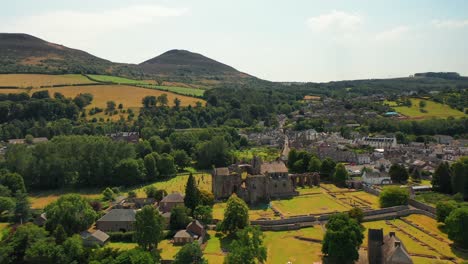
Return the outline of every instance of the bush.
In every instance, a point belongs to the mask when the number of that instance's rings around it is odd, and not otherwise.
[[[395,186],[391,187],[384,188],[379,197],[380,204],[382,208],[396,206],[402,205],[406,205],[408,204],[409,194],[408,190],[406,188],[402,188]]]
[[[134,232],[132,231],[128,232],[110,232],[106,233],[110,236],[110,240],[113,242],[133,242]]]

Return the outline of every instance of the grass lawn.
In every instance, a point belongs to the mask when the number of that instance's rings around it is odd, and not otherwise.
[[[347,188],[342,188],[338,187],[334,184],[326,183],[321,183],[320,186],[324,188],[326,191],[333,192],[348,192],[351,191]]]
[[[258,157],[262,158],[263,161],[272,161],[276,159],[280,156],[280,150],[276,148],[270,147],[251,147],[253,148],[248,148],[234,151],[234,155],[237,159],[242,160],[248,160],[246,161],[252,160],[254,156],[258,156]]]
[[[61,85],[84,84],[95,83],[84,76],[79,74],[52,75],[42,74],[0,74],[0,86],[14,86],[23,88],[30,87],[36,87],[56,85]]]
[[[296,263],[312,263],[321,261],[321,243],[316,243],[297,239],[295,236],[303,236],[305,237],[313,235],[314,238],[323,239],[323,230],[319,227],[314,227],[292,231],[281,231],[277,232],[269,231],[265,232],[264,244],[267,248],[267,259],[266,263],[277,264],[284,264],[289,262]]]
[[[428,100],[424,100],[426,103],[426,107],[423,109],[427,110],[427,113],[424,113],[419,110],[419,102],[424,99],[415,98],[411,98],[412,105],[411,107],[403,106],[395,106],[395,102],[389,101],[383,102],[386,103],[393,107],[397,112],[406,116],[412,119],[416,119],[439,118],[446,118],[451,116],[456,118],[461,117],[467,116],[462,112],[454,109],[447,105]]]
[[[158,245],[158,249],[162,250],[161,253],[161,255],[162,259],[167,260],[173,260],[174,258],[174,257],[182,247],[183,246],[174,246],[171,242],[170,240],[162,240]]]
[[[9,224],[10,223],[0,223],[0,241],[3,240],[3,239],[8,233],[10,229]]]
[[[322,188],[318,187],[297,187],[296,189],[299,193],[299,195],[313,194],[317,194],[325,192],[326,191]]]
[[[185,193],[185,186],[187,182],[189,174],[185,174],[183,175],[178,175],[174,177],[164,181],[160,181],[141,187],[135,189],[138,197],[147,197],[144,191],[145,187],[152,185],[158,189],[162,189],[166,190],[169,194],[174,192]],[[211,192],[211,174],[207,173],[195,173],[194,176],[197,183],[198,188]]]
[[[339,203],[333,198],[327,194],[313,194],[315,195],[300,196],[294,197],[290,199],[271,201],[272,205],[280,211],[286,216],[304,215],[313,214],[320,214],[336,212],[340,212],[349,210],[350,208]]]
[[[111,242],[106,245],[106,247],[108,247],[123,250],[127,250],[135,248],[138,246],[137,243],[123,242]]]
[[[380,207],[379,201],[379,197],[365,192],[363,191],[359,191],[355,192],[348,192],[337,195],[339,198],[343,197],[352,204],[354,204],[359,207],[369,207],[369,209],[379,209]]]
[[[271,208],[269,208],[267,204],[262,204],[254,206],[253,206],[249,208],[249,220],[256,220],[260,218],[268,218],[272,219],[277,218]],[[213,219],[222,220],[224,217],[224,212],[226,208],[226,203],[215,203],[213,207]]]
[[[55,201],[61,196],[65,194],[72,193],[77,193],[86,198],[95,199],[101,199],[102,197],[101,193],[104,188],[102,189],[93,189],[77,191],[75,190],[61,190],[47,191],[31,193],[29,197],[30,199],[32,209],[42,209],[51,203]]]
[[[208,263],[223,263],[225,255],[222,251],[221,248],[221,242],[219,238],[215,236],[216,232],[211,230],[209,231],[208,232],[209,238],[203,253],[205,258],[208,260]]]

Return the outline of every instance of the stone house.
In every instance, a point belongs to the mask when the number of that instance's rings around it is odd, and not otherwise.
[[[157,203],[156,199],[152,198],[128,198],[124,199],[119,203],[112,208],[119,209],[140,209],[147,205],[155,206],[156,208]]]
[[[389,232],[389,234],[384,237],[383,229],[368,229],[368,262],[372,264],[413,264],[413,262],[401,240],[395,235],[395,232]]]
[[[185,230],[181,230],[177,232],[174,236],[174,244],[178,245],[182,245],[196,241],[200,244],[202,244],[205,238],[206,232],[206,231],[203,225],[197,220],[193,220],[192,222],[188,224]]]
[[[112,209],[105,215],[99,219],[96,223],[96,228],[105,232],[120,232],[133,231],[134,229],[136,210],[132,209]]]
[[[370,171],[366,170],[365,169],[362,175],[362,182],[368,185],[379,185],[390,184],[393,182],[388,174],[388,173],[375,170]]]
[[[35,224],[41,227],[44,226],[47,220],[46,213],[44,212],[37,216],[34,220],[34,224]]]
[[[166,196],[160,201],[159,206],[159,210],[163,213],[170,212],[172,209],[173,208],[179,205],[184,205],[184,196],[181,194],[177,192],[175,192]]]
[[[97,245],[102,246],[106,244],[109,240],[110,236],[104,232],[101,231],[101,230],[97,230],[93,232],[85,231],[80,234],[83,240],[83,244],[86,246],[92,246]]]

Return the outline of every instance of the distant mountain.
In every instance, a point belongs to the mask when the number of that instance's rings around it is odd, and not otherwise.
[[[153,78],[171,81],[192,82],[199,82],[212,85],[222,82],[235,82],[239,80],[256,78],[240,72],[229,66],[211,59],[199,54],[184,50],[171,50],[138,65],[115,63],[95,56],[83,51],[48,42],[33,36],[25,34],[7,33],[0,33],[0,73],[80,73],[109,74],[137,78]]]

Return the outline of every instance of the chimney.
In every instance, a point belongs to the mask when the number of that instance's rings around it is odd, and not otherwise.
[[[389,232],[389,236],[392,237],[396,236],[395,235],[395,232]]]
[[[400,247],[401,246],[401,242],[399,241],[395,241],[394,244],[395,248]]]

